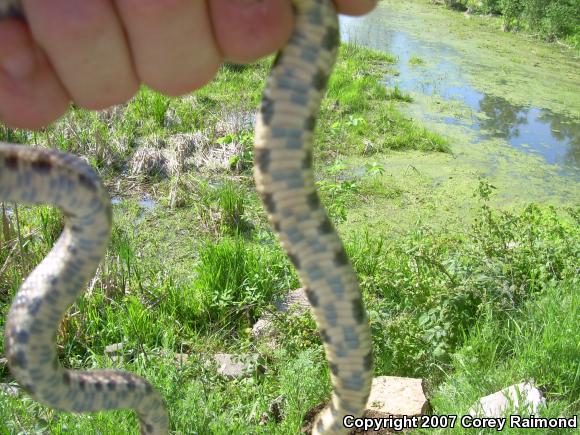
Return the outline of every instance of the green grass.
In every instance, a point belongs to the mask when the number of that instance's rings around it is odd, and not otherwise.
[[[417,66],[421,66],[425,64],[425,60],[420,57],[416,55],[411,55],[411,56],[408,62],[410,65]]]
[[[454,371],[437,390],[433,398],[433,403],[439,414],[464,415],[478,398],[499,390],[511,383],[534,380],[537,387],[546,390],[547,408],[541,411],[541,415],[547,417],[572,416],[579,413],[580,405],[580,365],[580,343],[577,329],[580,318],[580,295],[577,290],[579,284],[577,279],[569,279],[557,285],[551,285],[535,298],[526,302],[523,306],[506,314],[488,309],[462,349],[454,355],[453,362]],[[541,434],[546,433],[544,429],[526,430],[526,433]],[[578,433],[573,430],[554,431],[549,433]],[[508,428],[505,433],[522,433],[514,429]],[[457,433],[470,433],[467,429]]]
[[[393,89],[389,90],[388,94],[387,95],[389,99],[403,102],[410,103],[414,100],[412,98],[409,94],[402,92],[399,87],[395,86]]]
[[[389,93],[377,78],[386,73],[387,67],[396,61],[392,56],[379,54],[368,49],[348,45],[341,48],[341,54],[347,60],[338,62],[330,81],[327,96],[321,111],[321,118],[329,121],[320,123],[316,136],[321,150],[328,151],[338,151],[350,154],[364,154],[397,150],[414,149],[424,151],[449,152],[449,147],[445,139],[428,131],[402,115],[395,104],[384,103],[388,100],[411,102],[410,96],[403,94],[397,87]]]
[[[116,367],[144,375],[160,390],[167,403],[174,433],[296,433],[308,408],[329,398],[328,372],[316,326],[308,313],[295,317],[276,314],[280,346],[274,349],[252,340],[249,329],[260,315],[270,311],[273,298],[299,286],[296,275],[270,228],[251,181],[251,135],[240,114],[237,125],[220,125],[229,114],[252,111],[260,99],[258,88],[268,70],[266,61],[241,69],[224,67],[214,82],[193,96],[171,100],[144,89],[127,105],[95,114],[73,109],[65,119],[40,134],[0,129],[2,139],[49,143],[55,147],[88,154],[114,194],[124,198],[114,209],[114,230],[106,256],[89,288],[69,311],[58,333],[59,356],[65,366],[76,368]],[[398,110],[402,98],[393,99],[379,82],[394,59],[365,49],[344,45],[321,115],[316,136],[317,183],[325,206],[345,239],[369,309],[375,354],[375,375],[423,376],[427,379],[436,414],[463,414],[476,398],[515,382],[532,378],[547,391],[550,415],[572,415],[580,411],[578,304],[579,211],[532,205],[508,212],[491,207],[492,185],[482,180],[475,193],[478,205],[474,221],[446,221],[435,226],[418,221],[408,230],[377,208],[382,228],[347,224],[357,210],[378,199],[396,208],[412,200],[421,203],[432,191],[432,180],[424,179],[426,193],[411,190],[405,178],[393,180],[387,158],[405,150],[431,154],[449,150],[446,140],[404,117]],[[18,207],[18,214],[1,218],[0,266],[7,265],[0,277],[0,329],[12,297],[21,281],[46,254],[62,228],[61,214],[50,207]],[[0,393],[0,433],[125,433],[136,430],[137,419],[129,410],[81,416],[51,411],[23,395],[15,398]],[[177,177],[164,179],[128,176],[123,171],[139,145],[158,137],[160,150],[174,134],[202,129],[213,147],[239,145],[239,152],[219,166],[204,170],[201,157]],[[216,352],[257,353],[264,368],[241,380],[223,380],[207,362]],[[262,414],[278,396],[283,396],[283,420],[259,424]],[[124,360],[115,363],[103,355],[106,345],[124,342]],[[177,184],[183,197],[183,207],[168,208],[170,191]],[[154,209],[143,209],[138,202],[145,194],[157,201]],[[191,358],[182,367],[173,360],[176,353],[187,353]],[[355,156],[365,163],[354,169],[343,162]]]

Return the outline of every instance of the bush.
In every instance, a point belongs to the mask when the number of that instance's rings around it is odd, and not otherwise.
[[[446,6],[455,9],[462,9],[469,8],[477,13],[490,14],[502,14],[504,22],[504,28],[508,30],[512,29],[523,30],[536,34],[547,40],[554,40],[558,38],[567,38],[571,40],[577,40],[580,34],[580,21],[578,12],[580,8],[580,0],[445,0]]]
[[[359,277],[369,312],[375,350],[375,373],[387,373],[403,376],[425,376],[436,382],[443,372],[450,369],[453,355],[462,347],[474,328],[488,312],[493,312],[495,322],[508,321],[512,314],[553,287],[573,279],[577,274],[577,264],[580,257],[579,210],[571,209],[566,212],[532,204],[517,213],[492,209],[487,203],[495,188],[483,180],[476,193],[483,204],[474,223],[463,233],[420,226],[399,242],[364,234],[346,244],[347,250]]]
[[[195,284],[198,299],[201,303],[206,317],[205,321],[211,323],[219,322],[231,324],[250,324],[255,320],[260,309],[264,307],[271,299],[274,292],[280,289],[283,284],[279,282],[277,277],[286,275],[288,271],[288,264],[282,252],[249,245],[241,238],[236,237],[222,239],[216,243],[209,241],[202,247],[199,256],[199,262],[196,268],[196,277]]]

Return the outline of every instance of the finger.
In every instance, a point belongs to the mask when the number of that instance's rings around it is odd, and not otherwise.
[[[67,110],[69,101],[67,93],[60,83],[45,56],[34,44],[27,27],[21,20],[7,20],[0,22],[0,85],[0,120],[13,127],[33,129],[41,127],[55,120]]]
[[[339,13],[347,15],[358,16],[363,15],[371,11],[376,6],[377,0],[333,0]]]
[[[129,49],[121,26],[112,4],[107,0],[80,1],[76,0],[23,0],[26,15],[34,38],[42,47],[47,54],[55,70],[72,99],[80,106],[91,109],[100,109],[128,100],[138,89],[138,80],[133,68]]]
[[[117,7],[126,29],[133,55],[137,73],[142,82],[159,91],[171,95],[180,95],[202,86],[212,79],[221,63],[221,55],[213,36],[205,1],[177,0],[117,0]]]
[[[291,3],[287,0],[210,0],[210,12],[216,39],[225,58],[231,61],[241,63],[250,62],[279,49],[287,40],[290,36],[293,24],[293,17]]]

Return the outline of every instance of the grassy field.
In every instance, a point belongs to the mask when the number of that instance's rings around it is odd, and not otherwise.
[[[254,190],[251,176],[252,118],[270,61],[245,67],[225,66],[210,85],[190,96],[171,100],[144,88],[130,103],[97,114],[73,108],[64,119],[41,133],[0,129],[0,140],[52,146],[85,156],[102,175],[114,199],[114,228],[108,252],[86,292],[69,311],[62,324],[57,339],[62,364],[74,368],[117,367],[143,374],[160,390],[167,403],[174,433],[296,433],[308,408],[327,399],[331,388],[318,332],[309,314],[296,317],[277,316],[281,344],[276,349],[254,341],[249,330],[259,316],[270,311],[273,298],[299,286],[294,270],[280,248]],[[342,236],[360,279],[371,322],[375,355],[375,375],[425,376],[436,414],[464,414],[475,399],[513,383],[531,379],[545,391],[549,405],[545,415],[572,415],[580,412],[580,350],[578,278],[580,208],[533,205],[498,208],[491,180],[472,178],[433,203],[433,179],[417,175],[413,159],[452,154],[449,142],[400,114],[398,107],[411,101],[409,96],[381,85],[381,77],[393,67],[391,57],[348,45],[343,47],[318,123],[315,152],[316,179],[326,207]],[[46,254],[63,228],[60,213],[48,207],[6,206],[0,249],[0,323],[22,280]],[[23,395],[13,397],[0,392],[0,433],[136,433],[137,419],[130,411],[79,415],[51,411]],[[231,381],[220,377],[206,362],[217,352],[257,354],[260,366],[251,377]],[[259,424],[262,415],[279,395],[282,399],[282,420]],[[407,178],[396,179],[385,161],[407,158]],[[124,342],[124,359],[114,362],[103,355],[106,345]],[[371,203],[374,208],[373,225],[361,224],[362,211]],[[428,207],[427,217],[447,209],[446,217],[433,222],[414,213]],[[458,195],[469,206],[455,214]],[[189,354],[186,364],[175,363],[175,354]]]

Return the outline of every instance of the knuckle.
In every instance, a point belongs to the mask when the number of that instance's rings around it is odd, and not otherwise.
[[[134,11],[140,15],[151,16],[157,16],[175,11],[182,10],[189,0],[124,0],[127,9]]]
[[[200,60],[199,58],[193,59],[186,63],[178,64],[161,69],[159,68],[145,68],[139,70],[139,77],[145,84],[155,90],[171,96],[179,96],[204,86],[214,78],[221,64],[219,56],[215,53],[208,53]]]
[[[134,96],[138,89],[138,84],[131,84],[114,90],[106,89],[106,86],[99,87],[86,95],[76,95],[72,98],[77,106],[90,110],[101,110],[127,101]]]
[[[75,2],[62,11],[60,15],[55,17],[53,24],[57,33],[72,38],[80,38],[93,37],[105,31],[110,25],[110,17],[107,11],[108,5],[101,0],[97,1]]]

